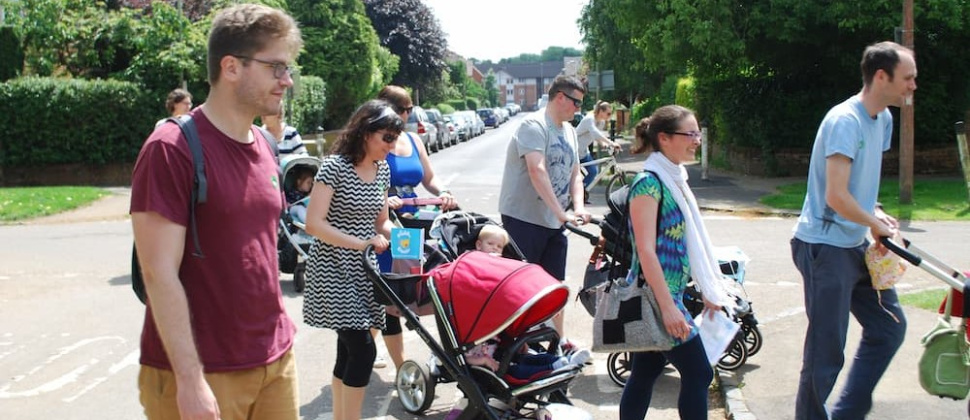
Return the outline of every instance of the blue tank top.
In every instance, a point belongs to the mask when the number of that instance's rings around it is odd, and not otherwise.
[[[405,198],[412,198],[417,196],[413,190],[423,179],[424,173],[419,154],[415,141],[411,133],[405,133],[410,141],[412,148],[412,152],[410,156],[406,157],[401,157],[391,153],[387,155],[386,160],[390,168],[391,179],[389,195]],[[417,211],[417,207],[413,206],[404,206],[397,211],[404,213],[413,213]],[[408,191],[399,191],[397,187],[405,187]]]

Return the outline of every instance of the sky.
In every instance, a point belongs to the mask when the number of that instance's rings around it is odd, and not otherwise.
[[[492,0],[480,1],[458,0],[422,0],[432,11],[439,22],[448,42],[448,49],[466,58],[497,61],[503,58],[515,57],[523,53],[538,54],[550,46],[570,47],[582,50],[581,37],[577,21],[587,0]]]

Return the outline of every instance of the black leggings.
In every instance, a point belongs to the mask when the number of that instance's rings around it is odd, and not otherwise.
[[[334,377],[341,380],[344,385],[352,387],[364,387],[368,385],[376,355],[376,346],[369,330],[338,330],[338,335],[336,360],[333,372]]]
[[[385,327],[382,331],[383,336],[390,336],[402,334],[403,330],[401,320],[399,317],[387,314],[385,320]]]

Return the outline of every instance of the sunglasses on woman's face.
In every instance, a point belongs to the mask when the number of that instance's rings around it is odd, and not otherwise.
[[[383,142],[388,143],[388,144],[393,143],[398,139],[399,135],[395,134],[388,133],[384,133],[381,138]]]

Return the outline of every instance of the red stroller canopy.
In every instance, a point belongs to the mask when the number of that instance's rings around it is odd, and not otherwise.
[[[549,319],[564,307],[568,299],[568,288],[537,265],[517,260],[500,257],[477,251],[472,251],[461,255],[455,261],[439,266],[429,273],[441,301],[446,310],[446,318],[454,332],[459,345],[474,344],[492,337],[505,330],[509,336],[517,337],[533,326]]]

